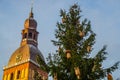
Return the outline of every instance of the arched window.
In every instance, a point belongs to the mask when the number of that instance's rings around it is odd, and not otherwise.
[[[20,71],[18,71],[17,74],[17,79],[20,79]]]
[[[13,80],[14,75],[12,74],[14,73],[11,73],[10,78],[10,80]]]
[[[24,38],[22,39],[27,38],[27,33],[25,33],[23,37]]]
[[[32,38],[32,33],[30,32],[28,36],[28,38]]]
[[[36,40],[36,35],[34,33],[34,40]]]

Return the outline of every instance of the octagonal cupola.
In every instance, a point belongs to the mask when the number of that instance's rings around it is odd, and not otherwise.
[[[25,45],[26,44],[30,44],[36,47],[37,47],[38,43],[37,41],[39,32],[37,32],[37,23],[35,19],[34,20],[33,10],[31,7],[31,11],[29,15],[29,18],[26,19],[24,25],[24,29],[22,31],[22,37],[21,46]]]

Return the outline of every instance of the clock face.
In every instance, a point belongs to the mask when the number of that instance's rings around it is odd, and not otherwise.
[[[16,57],[16,62],[18,62],[22,60],[22,54],[18,54]]]

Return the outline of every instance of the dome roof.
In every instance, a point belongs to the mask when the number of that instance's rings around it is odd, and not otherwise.
[[[26,45],[19,47],[11,56],[9,60],[8,65],[9,66],[15,65],[16,63],[20,63],[21,62],[22,63],[27,61],[30,60],[36,63],[38,63],[37,60],[38,55],[41,59],[41,60],[45,62],[44,58],[42,54],[37,47],[34,46],[29,44],[26,44]]]
[[[27,28],[36,29],[37,25],[37,24],[36,20],[34,20],[33,16],[34,18],[33,14],[32,9],[29,15],[29,18],[25,20],[24,27]]]
[[[24,27],[27,28],[36,29],[37,25],[37,23],[33,18],[29,18],[25,20]]]

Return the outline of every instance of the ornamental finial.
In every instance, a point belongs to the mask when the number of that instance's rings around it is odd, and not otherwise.
[[[34,0],[32,0],[31,3],[31,11],[29,15],[29,18],[33,18],[34,17],[33,14],[33,6]]]

